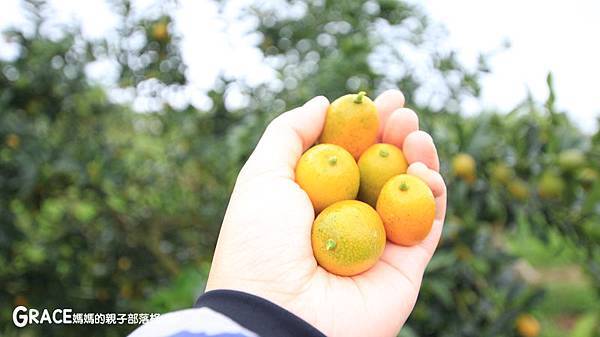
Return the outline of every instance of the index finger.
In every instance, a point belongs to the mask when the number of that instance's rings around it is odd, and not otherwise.
[[[396,89],[391,89],[385,91],[378,96],[374,101],[378,111],[380,121],[378,134],[377,141],[381,141],[385,126],[391,114],[396,110],[403,107],[405,102],[405,98],[401,91]]]

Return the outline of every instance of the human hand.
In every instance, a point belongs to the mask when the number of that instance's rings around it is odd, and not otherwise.
[[[240,172],[225,215],[214,256],[206,290],[229,289],[246,292],[266,299],[292,312],[329,336],[395,336],[411,313],[416,301],[425,267],[433,255],[441,234],[446,208],[446,187],[439,173],[439,161],[433,140],[427,133],[418,130],[418,117],[412,110],[404,108],[404,97],[399,90],[387,90],[375,100],[380,116],[379,141],[393,144],[401,148],[409,164],[408,173],[419,177],[430,186],[436,201],[436,217],[431,231],[424,241],[414,246],[406,247],[387,242],[382,258],[368,271],[354,277],[342,277],[330,273],[318,265],[313,255],[311,244],[311,228],[315,217],[314,210],[307,194],[295,183],[294,172],[298,160],[304,151],[315,143],[322,130],[329,101],[324,96],[315,97],[303,106],[284,113],[270,123],[252,154]]]

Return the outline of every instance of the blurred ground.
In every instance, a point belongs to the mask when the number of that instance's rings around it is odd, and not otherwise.
[[[592,336],[594,332],[594,324],[600,317],[600,298],[595,291],[593,282],[582,270],[581,266],[583,259],[580,251],[571,243],[566,241],[558,235],[551,235],[548,243],[540,240],[532,234],[527,227],[523,226],[506,237],[510,251],[521,258],[524,266],[526,277],[531,284],[541,286],[546,290],[546,294],[539,306],[534,312],[540,319],[542,327],[541,336],[546,337],[573,336]]]

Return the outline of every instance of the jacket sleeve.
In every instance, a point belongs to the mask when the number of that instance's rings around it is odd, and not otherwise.
[[[247,293],[231,290],[214,290],[206,293],[200,296],[196,303],[195,307],[200,308],[209,308],[222,314],[228,317],[245,328],[250,330],[262,337],[326,337],[320,331],[302,319],[283,308],[267,300]]]
[[[244,328],[226,316],[218,312],[208,308],[193,308],[164,314],[150,320],[130,333],[129,337],[233,337],[258,337],[256,333]]]
[[[262,298],[242,292],[230,290],[216,290],[205,293],[198,299],[194,308],[167,313],[152,319],[132,332],[129,337],[284,337],[325,337],[322,333],[305,321],[286,310]]]

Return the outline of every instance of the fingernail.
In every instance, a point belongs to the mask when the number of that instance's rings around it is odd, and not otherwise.
[[[411,167],[414,169],[419,170],[428,169],[428,168],[424,163],[417,161],[419,162],[414,162],[409,165]]]
[[[380,100],[385,98],[387,96],[396,98],[394,99],[402,102],[402,106],[405,102],[405,98],[403,94],[400,90],[396,89],[388,89],[379,95],[376,99],[376,100]]]
[[[328,99],[324,96],[322,94],[311,99],[304,104],[304,106],[306,106],[316,104],[322,105],[326,104],[330,104],[329,103]]]

